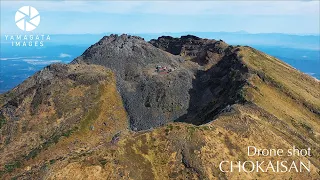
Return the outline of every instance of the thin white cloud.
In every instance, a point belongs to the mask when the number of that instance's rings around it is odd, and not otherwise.
[[[60,60],[47,60],[31,59],[23,59],[23,61],[29,63],[27,64],[38,65],[48,65],[54,63],[58,63],[62,61]]]
[[[316,74],[317,73],[308,72],[305,74],[311,75],[311,76]]]
[[[4,58],[0,58],[1,61],[10,60],[18,60],[27,58],[31,58],[40,59],[45,57],[47,56],[33,56],[29,57],[16,57]]]
[[[27,71],[35,71],[36,69],[30,66],[30,67],[20,69],[18,70]]]
[[[312,14],[319,14],[319,1],[170,1],[172,2],[166,1],[97,1],[93,2],[87,1],[28,1],[27,4],[36,7],[40,12],[43,11],[88,12],[97,12],[119,14],[141,13],[152,14],[172,14],[189,15],[195,14],[199,15],[204,14],[220,14],[239,15],[243,14],[254,15],[276,15],[305,14],[303,15]],[[1,1],[2,8],[15,10],[21,6],[26,5],[26,2],[16,1]]]
[[[64,53],[60,53],[59,57],[62,58],[66,58],[71,57],[71,55]]]

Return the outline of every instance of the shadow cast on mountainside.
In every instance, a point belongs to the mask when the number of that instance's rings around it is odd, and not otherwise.
[[[215,65],[206,71],[198,70],[192,83],[193,88],[189,90],[190,99],[188,108],[187,113],[179,117],[175,122],[183,122],[190,123],[195,125],[199,125],[207,123],[213,120],[218,115],[222,112],[230,111],[230,105],[237,103],[242,103],[246,102],[244,95],[243,88],[247,81],[246,80],[248,76],[248,68],[243,64],[239,58],[236,53],[231,53],[225,56]]]

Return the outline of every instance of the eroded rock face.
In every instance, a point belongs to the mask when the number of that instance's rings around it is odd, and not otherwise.
[[[185,36],[181,36],[181,38],[175,38],[168,36],[162,36],[157,39],[150,40],[150,43],[159,48],[163,50],[173,54],[182,56],[187,59],[196,62],[201,65],[214,64],[221,60],[222,56],[224,56],[226,48],[230,46],[221,40],[219,41],[208,39],[202,39],[198,37],[191,35],[187,35]]]
[[[185,115],[181,116],[177,121],[186,122],[199,125],[212,121],[224,108],[233,104],[243,102],[242,92],[242,88],[245,84],[248,77],[248,69],[243,63],[238,55],[238,47],[230,46],[221,40],[217,41],[215,40],[203,39],[190,35],[175,38],[167,36],[163,36],[150,41],[151,44],[170,53],[178,55],[184,58],[188,61],[199,65],[198,70],[193,72],[195,77],[192,82],[192,88],[189,92],[190,99],[188,111]]]
[[[192,87],[192,81],[193,73],[182,65],[184,61],[183,57],[173,55],[162,50],[145,41],[140,37],[125,35],[118,36],[112,35],[103,38],[97,43],[85,51],[83,55],[74,60],[72,63],[83,63],[103,65],[113,70],[117,77],[117,84],[130,119],[130,126],[132,130],[143,130],[153,128],[175,120],[187,113],[190,99],[189,91]],[[163,72],[157,72],[156,66],[166,67],[168,69]]]

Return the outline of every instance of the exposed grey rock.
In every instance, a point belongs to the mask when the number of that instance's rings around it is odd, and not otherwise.
[[[102,65],[109,68],[114,71],[117,77],[117,86],[122,98],[130,119],[130,125],[132,130],[143,130],[162,125],[168,122],[175,120],[187,112],[189,105],[190,97],[188,92],[192,87],[192,81],[193,73],[181,65],[184,61],[183,57],[173,55],[153,46],[153,45],[136,36],[124,35],[119,36],[115,35],[103,37],[100,41],[89,48],[79,57],[75,59],[72,63],[85,63]],[[155,72],[157,64],[175,70],[171,72],[162,74]]]
[[[130,128],[135,131],[144,130],[159,126],[174,121],[179,121],[191,123],[199,125],[212,121],[221,110],[229,104],[243,102],[240,90],[244,83],[246,78],[247,68],[243,66],[234,48],[230,46],[222,41],[203,39],[190,35],[175,38],[167,36],[160,37],[156,40],[152,40],[148,43],[139,37],[126,35],[112,35],[103,37],[100,41],[90,47],[79,57],[74,60],[71,64],[95,64],[102,65],[114,71],[117,77],[117,87],[121,95],[130,120]],[[166,66],[166,70],[161,69]]]

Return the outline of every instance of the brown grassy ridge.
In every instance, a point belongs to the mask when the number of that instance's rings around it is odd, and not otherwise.
[[[71,158],[73,153],[77,154],[86,153],[88,150],[98,146],[103,141],[110,141],[113,135],[120,131],[124,131],[128,128],[126,113],[123,107],[122,102],[115,85],[114,74],[110,71],[100,66],[70,65],[68,69],[69,78],[59,79],[47,87],[52,92],[44,92],[48,97],[39,98],[35,111],[32,107],[32,102],[35,97],[35,93],[28,94],[24,101],[20,104],[19,108],[24,108],[29,110],[24,112],[23,118],[18,121],[22,123],[28,122],[29,132],[23,132],[15,131],[10,143],[2,147],[1,153],[9,155],[1,157],[2,164],[1,174],[4,178],[12,176],[19,177],[27,168],[35,177],[40,176],[38,170],[60,159]],[[27,141],[26,138],[34,137],[36,143],[24,145]],[[11,148],[18,148],[22,146],[21,150],[14,150]],[[15,152],[14,156],[10,155],[10,151]],[[80,77],[85,75],[87,79]],[[33,110],[33,114],[29,112]],[[99,82],[95,83],[96,79]]]
[[[210,179],[266,179],[271,177],[288,179],[290,178],[297,179],[314,177],[318,177],[317,167],[312,164],[312,173],[284,173],[280,174],[272,173],[221,173],[218,168],[220,161],[225,160],[240,160],[244,161],[248,159],[264,161],[269,160],[286,160],[291,161],[297,158],[292,158],[286,157],[282,158],[276,157],[264,158],[258,157],[248,158],[246,154],[246,149],[248,145],[253,145],[258,147],[281,148],[285,149],[292,147],[277,131],[271,128],[273,125],[268,116],[263,110],[249,106],[238,106],[234,108],[240,112],[222,116],[212,123],[200,126],[189,125],[181,123],[176,123],[167,125],[149,132],[137,133],[129,134],[123,137],[116,147],[108,148],[103,147],[92,154],[82,158],[75,162],[70,163],[63,168],[58,170],[51,174],[49,179],[60,179],[65,178],[70,179],[74,178],[79,179],[87,177],[101,178],[106,177],[112,179]],[[307,161],[307,158],[299,158],[303,161]]]
[[[305,74],[299,71],[285,63],[280,60],[252,48],[248,47],[242,47],[240,55],[244,57],[244,63],[265,82],[274,86],[285,93],[292,98],[296,100],[296,102],[304,105],[314,111],[320,113],[320,81]]]

